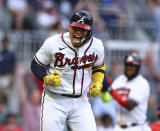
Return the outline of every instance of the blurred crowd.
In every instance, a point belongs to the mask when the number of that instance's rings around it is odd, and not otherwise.
[[[109,32],[117,32],[120,30],[124,30],[123,25],[129,24],[133,24],[133,20],[129,4],[127,0],[93,0],[70,0],[0,0],[0,30],[6,33],[12,30],[54,30],[57,32],[62,32],[68,29],[69,19],[70,15],[73,11],[82,9],[90,11],[93,16],[94,22],[94,35],[97,35],[104,39],[113,38],[117,35]],[[26,70],[21,62],[17,60],[16,53],[15,51],[9,48],[11,42],[8,38],[4,36],[1,41],[0,50],[0,130],[25,131],[40,131],[40,110],[41,94],[43,90],[42,82],[36,79],[30,71]],[[154,66],[152,49],[146,53],[146,54],[142,61],[141,68],[141,72],[149,82],[151,87],[151,93],[148,104],[148,124],[158,120],[158,117],[155,113],[160,102],[160,73],[159,66],[155,65]],[[110,131],[116,122],[115,117],[115,105],[114,101],[107,103],[103,103],[99,96],[96,98],[91,100],[99,131],[105,130]],[[156,28],[154,34],[150,34],[151,36],[156,34],[155,40],[160,40],[160,0],[147,0],[146,6],[149,7],[153,22],[155,22]],[[113,61],[105,74],[113,80],[123,72],[122,63],[115,61]],[[135,0],[132,2],[137,10],[142,8],[145,4],[141,1]],[[119,28],[116,28],[117,23]]]
[[[134,0],[129,1],[125,0],[93,0],[77,0],[0,0],[0,19],[0,30],[5,32],[9,32],[11,30],[56,30],[56,32],[61,32],[67,30],[69,22],[68,20],[73,11],[82,9],[90,11],[94,19],[94,34],[100,36],[105,38],[103,39],[110,38],[117,38],[122,36],[120,35],[128,35],[128,31],[133,33],[137,26],[143,30],[149,37],[159,40],[160,35],[160,27],[159,23],[160,19],[159,12],[160,8],[159,4],[159,0],[140,0],[142,1]],[[154,28],[155,32],[152,32]]]
[[[35,131],[39,131],[40,129],[40,111],[41,93],[41,89],[40,82],[37,81],[30,72],[26,71],[25,71],[24,67],[20,64],[19,63],[16,58],[15,52],[9,48],[10,43],[7,37],[4,37],[1,43],[2,44],[2,48],[0,54],[0,130],[3,131],[9,130],[16,131],[30,131],[28,130]]]

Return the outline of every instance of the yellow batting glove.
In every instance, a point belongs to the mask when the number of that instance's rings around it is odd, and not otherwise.
[[[61,78],[59,73],[57,72],[53,72],[52,74],[48,75],[47,75],[42,79],[44,79],[44,83],[47,85],[55,87],[58,86],[62,85],[61,84]]]
[[[92,83],[92,85],[88,88],[90,88],[90,92],[89,90],[91,96],[94,97],[98,96],[102,88],[102,83],[99,82],[96,82]]]

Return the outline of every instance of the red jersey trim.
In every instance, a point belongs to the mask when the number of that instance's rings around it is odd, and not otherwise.
[[[83,87],[84,75],[84,68],[82,68],[83,72],[82,76],[81,89],[81,96],[82,94]],[[86,50],[85,50],[84,55],[85,57],[88,50],[91,46],[93,41],[93,38],[92,38],[90,43]],[[92,63],[93,64],[88,64],[87,67],[89,67],[89,65],[92,66],[94,64]],[[84,62],[85,65],[84,66],[87,64],[85,63]]]
[[[41,106],[41,124],[40,131],[43,131],[43,126],[42,128],[43,124],[43,115],[44,103],[45,94],[45,90],[44,89],[43,94]]]
[[[34,57],[37,63],[44,67],[46,67],[46,65],[39,61],[37,57],[36,58],[36,54]]]
[[[73,84],[73,95],[75,95],[75,81],[76,73],[76,69],[74,69]],[[70,46],[65,42],[63,36],[63,32],[62,34],[61,38],[62,36],[62,41],[72,50],[74,51],[75,55],[76,58],[77,56],[77,52]]]

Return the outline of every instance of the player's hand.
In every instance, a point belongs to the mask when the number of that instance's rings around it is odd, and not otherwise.
[[[94,97],[98,96],[98,95],[100,92],[102,88],[102,83],[98,82],[96,82],[92,83],[92,85],[88,88],[90,88],[90,92],[89,90],[91,96]]]
[[[52,86],[54,87],[62,85],[61,84],[61,78],[59,73],[57,72],[53,72],[52,74],[48,75],[43,78],[44,79],[44,83],[47,85]]]

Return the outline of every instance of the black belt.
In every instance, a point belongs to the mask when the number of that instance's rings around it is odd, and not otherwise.
[[[125,124],[120,125],[121,128],[127,128],[133,126],[137,126],[139,124],[136,123],[134,123],[129,126]]]
[[[58,94],[60,95],[72,98],[78,98],[82,96],[80,95],[76,95],[64,94]]]
[[[78,98],[82,96],[83,95],[77,95],[65,94],[61,94],[52,92],[48,90],[47,89],[48,92],[59,95],[68,97],[73,98]],[[45,88],[45,90],[46,90],[46,89]]]

